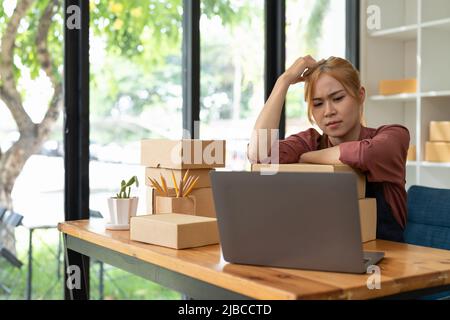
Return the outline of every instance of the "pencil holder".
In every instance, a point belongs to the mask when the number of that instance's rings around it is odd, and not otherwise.
[[[191,194],[186,197],[176,197],[176,193],[174,189],[169,188],[166,194],[152,188],[150,193],[148,196],[147,212],[151,214],[166,213],[172,210],[185,211],[183,213],[200,216],[215,218],[216,215],[213,197],[212,188],[202,188],[194,189]],[[190,213],[192,209],[192,201],[193,203],[193,208],[194,212]],[[190,199],[190,203],[187,199]]]
[[[175,213],[195,215],[196,210],[195,209],[195,200],[192,196],[185,197],[181,197],[159,196],[157,194],[156,199],[155,208],[155,213],[159,214],[162,213]]]

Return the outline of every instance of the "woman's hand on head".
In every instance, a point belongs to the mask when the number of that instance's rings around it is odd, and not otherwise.
[[[290,85],[305,81],[307,75],[309,70],[316,66],[319,63],[309,55],[306,56],[298,58],[282,75]]]

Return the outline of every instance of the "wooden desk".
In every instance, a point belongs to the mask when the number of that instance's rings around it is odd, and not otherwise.
[[[364,251],[385,251],[385,257],[379,265],[381,269],[381,289],[368,290],[367,281],[372,274],[361,275],[252,266],[229,264],[222,259],[219,245],[215,245],[183,250],[176,250],[137,242],[129,240],[129,232],[105,230],[103,221],[99,219],[92,219],[59,223],[58,228],[65,236],[65,249],[70,249],[133,273],[197,299],[228,299],[245,298],[268,299],[365,299],[385,297],[394,298],[411,297],[411,293],[420,293],[450,290],[450,251],[429,248],[379,240],[364,244]]]

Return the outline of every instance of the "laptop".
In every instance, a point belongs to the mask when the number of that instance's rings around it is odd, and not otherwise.
[[[301,269],[353,273],[366,273],[369,266],[377,264],[384,256],[384,252],[363,252],[361,234],[356,175],[352,173],[297,173],[279,172],[273,175],[263,175],[259,172],[242,172],[210,171],[213,195],[223,256],[226,261],[232,263]]]

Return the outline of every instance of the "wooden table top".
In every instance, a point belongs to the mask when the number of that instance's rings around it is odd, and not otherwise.
[[[103,219],[92,219],[60,223],[57,228],[62,232],[69,235],[168,269],[256,299],[364,299],[381,297],[414,290],[450,284],[450,251],[379,240],[368,242],[363,245],[365,251],[385,251],[385,257],[378,265],[381,270],[381,289],[368,290],[367,281],[372,274],[351,274],[241,265],[227,263],[223,259],[219,245],[214,245],[190,249],[178,250],[129,240],[129,231],[117,231],[105,230]]]

